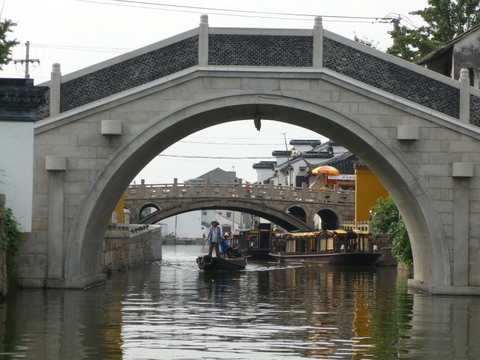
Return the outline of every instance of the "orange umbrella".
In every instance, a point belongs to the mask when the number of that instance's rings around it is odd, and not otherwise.
[[[333,175],[337,175],[341,172],[336,168],[331,166],[324,165],[316,168],[311,171],[312,174],[316,175],[321,174]]]

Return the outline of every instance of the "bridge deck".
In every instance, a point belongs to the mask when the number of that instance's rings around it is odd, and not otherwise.
[[[325,203],[337,203],[354,204],[354,200],[355,196],[354,191],[337,189],[324,189],[275,185],[251,184],[212,184],[207,182],[202,184],[181,184],[177,183],[167,184],[152,184],[130,185],[126,193],[126,200],[141,199],[149,199],[194,198],[209,197],[228,198],[245,197],[255,199],[280,200],[290,200],[294,202]]]
[[[67,111],[199,65],[215,67],[266,67],[285,68],[281,71],[294,71],[323,68],[345,76],[391,94],[455,118],[459,118],[459,89],[458,82],[430,71],[422,67],[373,49],[325,30],[321,32],[321,40],[316,38],[313,30],[291,29],[273,29],[209,28],[203,36],[202,29],[194,29],[151,45],[117,57],[77,73],[62,77],[60,98],[61,112]],[[472,89],[470,100],[470,122],[475,125],[480,125],[480,97],[477,89]],[[40,113],[42,118],[50,116],[48,106],[42,106]],[[321,44],[321,58],[316,60],[315,47],[317,42]],[[200,52],[206,53],[206,59],[202,64]],[[125,76],[134,72],[136,76]]]

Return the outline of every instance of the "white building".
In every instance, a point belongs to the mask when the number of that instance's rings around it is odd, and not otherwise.
[[[308,178],[312,169],[316,167],[332,161],[333,158],[347,152],[344,147],[334,142],[329,140],[323,143],[319,140],[290,140],[291,148],[286,150],[276,150],[272,151],[272,156],[276,157],[276,161],[262,161],[256,164],[253,164],[253,168],[257,171],[257,181],[261,183],[272,183],[275,185],[281,185],[301,187],[303,183],[308,184]]]
[[[163,235],[174,235],[179,238],[201,238],[206,228],[202,225],[201,221],[200,210],[191,212],[180,214],[161,220],[162,232]]]
[[[34,87],[32,79],[0,79],[0,194],[6,195],[6,206],[11,209],[20,226],[21,232],[31,232],[32,222],[33,180],[33,149],[34,123],[37,119],[37,108],[45,102],[46,87]]]

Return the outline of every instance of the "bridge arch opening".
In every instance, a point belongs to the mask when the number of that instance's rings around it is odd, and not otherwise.
[[[307,216],[306,212],[302,207],[298,206],[292,206],[288,208],[287,213],[299,219],[304,222],[307,222]]]
[[[179,207],[177,204],[171,208],[165,208],[160,212],[155,212],[142,219],[140,223],[149,224],[153,224],[169,217],[197,210],[228,210],[241,212],[259,217],[267,220],[289,231],[301,229],[305,230],[303,221],[299,218],[297,221],[286,213],[272,206],[271,207],[262,203],[257,204],[237,198],[229,200],[228,204],[220,199],[216,203],[210,199],[203,198],[196,201],[187,201]],[[205,224],[207,227],[211,224]]]
[[[80,210],[75,228],[71,231],[67,259],[69,263],[65,268],[79,273],[65,275],[72,278],[91,273],[91,269],[80,260],[94,253],[99,253],[101,246],[101,236],[98,232],[107,222],[116,201],[135,175],[152,159],[172,144],[197,131],[214,125],[232,121],[251,119],[255,116],[265,119],[280,121],[299,126],[330,138],[356,154],[379,178],[391,195],[401,212],[409,231],[415,263],[415,278],[420,281],[424,279],[437,284],[450,284],[450,269],[442,269],[436,263],[448,264],[448,248],[439,218],[425,190],[412,171],[407,162],[398,155],[390,144],[360,121],[361,115],[343,113],[321,103],[303,99],[300,95],[296,97],[279,96],[276,92],[254,92],[245,94],[224,94],[199,100],[179,110],[160,116],[142,131],[131,138],[129,142],[120,148],[109,159],[95,183],[90,186],[85,204]],[[431,249],[427,253],[424,249]]]
[[[320,220],[320,226],[322,230],[332,230],[339,229],[340,225],[340,220],[338,216],[333,210],[327,209],[322,209],[324,210],[320,210],[317,214],[319,216]]]
[[[147,217],[151,214],[157,211],[159,211],[161,210],[159,206],[157,204],[153,203],[146,203],[148,204],[144,204],[140,209],[138,216],[139,219],[142,219]]]

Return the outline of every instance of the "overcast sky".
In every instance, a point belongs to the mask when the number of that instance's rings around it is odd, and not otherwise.
[[[209,14],[209,27],[293,28],[312,29],[314,16],[323,16],[323,24],[326,29],[351,39],[355,36],[372,40],[380,50],[385,50],[392,44],[387,32],[393,28],[389,20],[401,16],[402,25],[422,26],[421,18],[408,14],[427,6],[427,0],[340,0],[330,1],[314,0],[276,1],[179,0],[0,0],[0,18],[13,20],[17,25],[10,37],[22,42],[13,50],[13,59],[25,59],[26,41],[30,41],[30,58],[41,61],[30,65],[30,75],[37,85],[49,79],[52,63],[61,63],[62,74],[66,74],[197,27],[201,14]],[[249,181],[256,181],[256,174],[251,165],[261,160],[272,160],[271,151],[285,149],[284,139],[322,139],[321,135],[283,123],[262,121],[262,131],[257,132],[250,120],[222,125],[194,134],[169,148],[152,161],[150,165],[134,177],[136,182],[145,179],[147,183],[171,183],[175,176],[181,181],[196,177],[216,167],[226,170],[236,170],[238,176]],[[1,71],[0,77],[24,77],[25,69],[21,63],[12,64]]]

